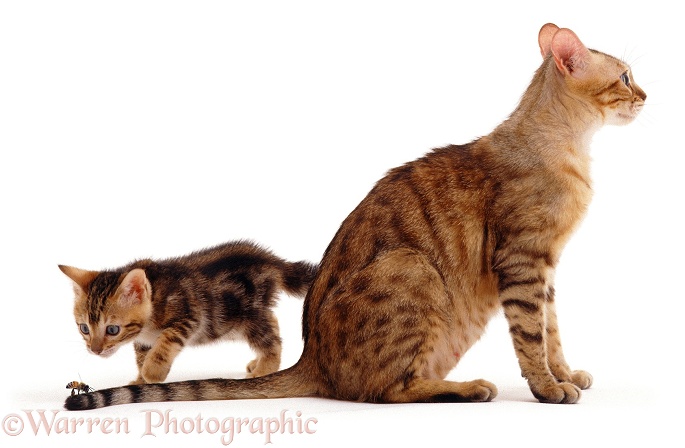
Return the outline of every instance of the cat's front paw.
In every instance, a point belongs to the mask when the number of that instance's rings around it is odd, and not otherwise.
[[[146,384],[145,380],[141,377],[139,376],[137,379],[132,381],[127,384],[129,385],[139,385]]]
[[[555,384],[550,384],[540,387],[535,387],[531,386],[531,390],[534,396],[542,403],[567,404],[575,403],[580,399],[581,393],[579,387],[574,384],[566,382]]]
[[[581,370],[576,370],[571,373],[571,381],[578,387],[583,390],[590,388],[593,382],[593,378],[592,375],[585,371]]]

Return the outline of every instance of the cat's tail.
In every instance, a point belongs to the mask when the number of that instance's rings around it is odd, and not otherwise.
[[[70,396],[66,399],[64,407],[68,410],[87,410],[123,404],[176,401],[195,401],[218,400],[247,399],[259,399],[318,396],[318,389],[313,381],[309,380],[306,369],[296,364],[290,368],[261,377],[246,379],[215,379],[184,381],[180,382],[134,385],[99,390],[91,393]]]
[[[318,272],[318,266],[312,263],[304,261],[300,261],[298,262],[286,262],[282,270],[283,280],[283,289],[288,293],[297,296],[303,297],[307,292]]]

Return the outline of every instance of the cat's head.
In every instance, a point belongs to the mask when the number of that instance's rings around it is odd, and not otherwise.
[[[630,67],[621,60],[600,52],[586,48],[573,31],[548,23],[542,27],[539,33],[539,45],[543,58],[550,58],[556,68],[557,77],[565,84],[567,93],[573,96],[598,115],[604,124],[624,125],[634,120],[641,110],[646,99],[646,94],[634,81]]]
[[[68,266],[59,265],[59,269],[73,281],[75,294],[74,315],[78,330],[84,339],[89,352],[104,357],[112,355],[123,344],[132,340],[138,335],[151,315],[151,287],[143,269],[133,269],[127,272],[97,271],[90,271]]]

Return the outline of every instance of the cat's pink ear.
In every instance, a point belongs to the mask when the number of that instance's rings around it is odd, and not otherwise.
[[[58,265],[58,268],[68,277],[74,282],[74,287],[80,289],[84,293],[86,293],[88,289],[90,284],[95,278],[99,273],[96,271],[90,271],[77,268],[70,266],[62,265]]]
[[[137,305],[144,301],[148,290],[148,282],[145,273],[142,269],[133,269],[125,276],[119,288],[119,302],[122,306],[129,307]]]
[[[548,23],[543,25],[539,32],[538,39],[540,49],[543,59],[548,56],[551,51],[552,39],[554,35],[559,29],[559,27],[552,23]]]
[[[574,32],[568,29],[562,28],[553,35],[551,43],[551,51],[556,65],[559,71],[563,74],[569,74],[574,77],[578,78],[583,76],[590,62],[590,52],[580,40]]]

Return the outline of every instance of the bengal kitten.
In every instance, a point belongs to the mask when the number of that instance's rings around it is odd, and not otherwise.
[[[88,409],[111,405],[154,401],[271,398],[310,396],[384,403],[490,401],[497,394],[496,386],[485,380],[457,382],[443,380],[482,333],[489,319],[503,307],[522,373],[534,394],[541,402],[574,403],[593,381],[589,373],[570,369],[562,353],[555,309],[554,274],[562,249],[584,215],[591,198],[589,141],[603,124],[627,124],[642,110],[646,95],[635,83],[629,66],[614,57],[586,48],[573,32],[547,23],[539,32],[539,44],[544,61],[511,116],[487,136],[465,145],[440,148],[417,160],[390,171],[344,221],[326,251],[317,276],[306,297],[303,316],[304,350],[298,362],[289,369],[252,380],[219,379],[117,388],[66,398],[66,409]]]
[[[148,259],[136,261],[118,269],[96,272],[60,265],[60,270],[73,280],[75,296],[74,314],[77,326],[91,353],[104,357],[110,356],[126,343],[133,341],[139,374],[131,384],[156,383],[165,381],[175,358],[185,346],[205,344],[222,339],[244,339],[258,356],[247,365],[248,377],[256,377],[277,371],[280,365],[281,351],[278,323],[273,311],[279,290],[303,297],[314,278],[317,267],[307,262],[290,263],[251,242],[231,242],[181,257],[158,261]]]

